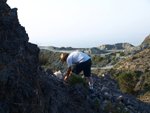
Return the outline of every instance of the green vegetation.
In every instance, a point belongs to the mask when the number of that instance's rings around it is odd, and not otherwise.
[[[68,81],[69,85],[70,86],[74,85],[78,83],[78,84],[82,83],[84,87],[88,89],[88,87],[89,89],[88,84],[82,77],[74,75],[75,74],[72,74],[69,79]]]
[[[143,83],[142,88],[143,89],[148,88],[149,84],[147,83]]]
[[[111,61],[114,60],[115,60],[115,56],[112,56],[110,59]]]
[[[134,80],[133,76],[129,71],[128,73],[124,72],[120,74],[122,75],[119,76],[119,85],[122,91],[128,93],[129,94],[133,94],[133,90],[135,86],[134,84]]]
[[[91,73],[93,73],[97,75],[99,74],[97,73],[99,73],[101,69],[97,69],[95,70],[91,70]]]
[[[143,101],[147,100],[147,97],[150,97],[150,88],[148,88],[145,93],[140,95],[138,99],[141,99],[139,100]],[[149,103],[150,105],[150,102]]]
[[[94,101],[94,103],[97,113],[99,113],[100,105],[100,100],[96,98]]]
[[[39,54],[39,62],[43,69],[46,70],[48,68],[49,68],[54,71],[57,71],[62,69],[63,68],[67,68],[67,64],[66,66],[64,62],[64,65],[61,61],[60,57],[61,53],[59,52],[53,52],[46,50],[41,50]]]
[[[119,80],[119,85],[122,91],[127,93],[130,94],[135,94],[135,93],[134,89],[136,84],[138,81],[138,79],[142,73],[139,71],[135,70],[132,72],[123,72],[119,75],[118,82]]]
[[[137,56],[133,56],[132,59],[133,60],[137,59],[138,57]]]
[[[106,59],[102,57],[99,56],[101,55],[95,55],[91,57],[92,64],[93,66],[97,65],[98,66],[102,66],[105,62],[106,64]],[[98,63],[103,62],[103,64],[100,64]]]
[[[140,71],[135,70],[132,72],[133,76],[137,77],[141,77],[139,76],[143,73]]]
[[[48,62],[49,56],[47,55],[40,54],[39,57],[39,63],[42,65],[46,65]]]
[[[117,57],[122,56],[126,56],[125,52],[116,52],[116,55]]]
[[[94,55],[91,57],[92,65],[93,66],[99,66],[100,67],[108,65],[109,63],[113,65],[117,63],[119,59],[116,59],[116,54],[112,53],[109,55],[105,55],[105,57],[101,57],[100,55]]]
[[[144,70],[144,73],[148,72],[148,67],[146,66]]]
[[[149,77],[150,73],[150,72],[146,72],[146,73],[142,75],[142,79],[143,83],[142,85],[142,89],[150,89],[150,75]]]

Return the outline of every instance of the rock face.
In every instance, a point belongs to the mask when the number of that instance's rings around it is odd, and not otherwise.
[[[25,31],[25,28],[20,25],[18,21],[17,13],[17,9],[10,9],[10,7],[6,4],[6,0],[0,0],[0,112],[3,113],[7,113],[11,112],[12,113],[16,112],[20,113],[34,111],[36,106],[39,106],[37,101],[39,97],[36,93],[39,93],[36,91],[39,86],[37,79],[38,79],[37,73],[38,65],[38,58],[39,50],[36,45],[29,43],[28,42],[28,36]]]

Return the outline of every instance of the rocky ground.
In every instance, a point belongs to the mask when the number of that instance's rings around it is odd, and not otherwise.
[[[123,93],[119,88],[118,82],[112,79],[111,79],[109,75],[105,75],[105,74],[101,77],[98,76],[94,74],[92,74],[92,75],[94,82],[94,93],[91,93],[87,91],[84,88],[82,84],[77,84],[71,87],[67,88],[64,86],[68,84],[66,83],[52,75],[46,75],[49,77],[50,81],[53,81],[56,85],[57,83],[57,89],[54,90],[62,89],[61,90],[61,91],[65,91],[61,93],[63,94],[66,90],[69,95],[73,95],[72,98],[73,100],[77,101],[81,100],[81,102],[83,98],[87,98],[84,100],[86,100],[85,102],[89,103],[87,106],[95,111],[90,111],[92,112],[101,112],[99,113],[107,112],[118,112],[120,113],[124,111],[125,112],[130,111],[130,113],[150,113],[150,105],[141,101],[136,99],[135,97],[128,94]],[[75,106],[76,104],[76,108],[79,109],[80,109],[81,106],[77,103],[73,105]],[[64,95],[60,95],[63,97],[64,100]],[[64,85],[60,85],[60,83],[62,84]],[[55,95],[54,97],[56,97]],[[114,111],[113,110],[114,108]]]
[[[120,89],[118,84],[116,80],[110,79],[110,76],[105,74],[101,77],[96,76],[98,75],[93,75],[95,92],[98,96],[99,94],[103,103],[103,106],[107,105],[105,104],[111,102],[114,106],[118,100],[120,104],[123,105],[124,110],[125,109],[129,109],[131,113],[139,113],[150,112],[150,105],[141,101],[136,99],[135,97],[128,94],[123,93]]]

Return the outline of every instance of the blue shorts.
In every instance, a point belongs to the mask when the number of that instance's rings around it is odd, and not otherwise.
[[[72,71],[74,73],[78,75],[82,70],[84,73],[85,78],[86,77],[90,77],[91,75],[91,68],[92,62],[91,64],[91,59],[90,59],[86,61],[75,65],[75,66]]]

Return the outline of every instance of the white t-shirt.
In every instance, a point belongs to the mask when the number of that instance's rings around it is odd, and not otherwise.
[[[69,68],[72,64],[72,63],[75,64],[81,63],[86,61],[90,59],[90,57],[86,54],[82,52],[74,52],[70,54],[69,55],[67,58],[67,63]]]

